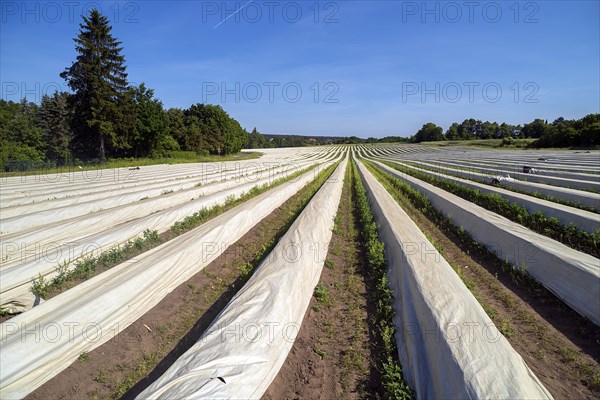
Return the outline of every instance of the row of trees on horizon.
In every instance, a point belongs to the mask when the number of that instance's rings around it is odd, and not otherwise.
[[[540,118],[524,125],[515,125],[471,119],[466,119],[461,123],[453,123],[445,133],[442,128],[431,122],[424,124],[420,130],[410,137],[409,141],[415,143],[450,140],[501,139],[524,139],[528,138],[537,139],[531,147],[591,147],[600,145],[600,114],[590,114],[580,119],[568,120],[561,117],[550,123]]]
[[[129,86],[126,93],[133,109],[133,122],[130,128],[105,137],[105,155],[111,157],[161,157],[178,150],[194,152],[199,155],[212,154],[232,154],[243,148],[252,149],[337,144],[380,143],[415,143],[452,140],[503,139],[538,139],[530,147],[592,147],[600,145],[600,114],[590,114],[578,120],[557,119],[551,123],[538,118],[523,126],[469,119],[453,124],[444,132],[443,128],[431,122],[424,124],[420,130],[410,137],[391,136],[364,139],[354,136],[349,137],[286,135],[263,135],[255,128],[249,133],[244,129],[219,106],[200,104],[191,105],[188,109],[172,108],[165,110],[160,101],[153,96],[153,91],[142,84],[138,86]],[[0,100],[0,168],[6,169],[12,162],[27,160],[33,163],[48,162],[60,165],[77,158],[82,160],[99,159],[97,142],[93,140],[94,136],[84,130],[78,130],[74,115],[76,111],[71,105],[71,95],[65,92],[43,97],[39,105],[24,99],[18,103]]]

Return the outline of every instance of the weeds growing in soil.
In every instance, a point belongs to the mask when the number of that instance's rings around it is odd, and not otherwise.
[[[96,257],[88,257],[76,261],[73,268],[69,268],[69,263],[66,261],[56,267],[56,275],[50,279],[46,279],[43,275],[39,274],[32,282],[31,292],[35,295],[46,298],[52,293],[61,291],[67,283],[82,279],[88,279],[95,274],[96,269],[108,267],[112,266],[124,261],[142,250],[153,247],[161,242],[160,236],[157,231],[144,230],[142,237],[130,240],[122,246],[117,246],[103,253]]]
[[[320,303],[327,306],[331,305],[333,302],[328,289],[327,286],[323,285],[324,284],[318,283],[314,289],[314,295],[318,303]]]

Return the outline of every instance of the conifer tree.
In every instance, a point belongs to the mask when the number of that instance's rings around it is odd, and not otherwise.
[[[97,155],[101,160],[105,159],[107,153],[114,153],[128,146],[124,133],[135,124],[135,116],[132,112],[133,108],[128,106],[128,98],[125,94],[128,86],[125,59],[121,53],[123,49],[120,42],[112,36],[108,18],[102,15],[98,10],[93,9],[88,17],[83,17],[84,23],[80,24],[80,32],[74,40],[76,44],[75,48],[78,54],[75,62],[61,73],[61,77],[66,80],[73,93],[69,101],[74,112],[73,130],[75,134],[74,145],[76,151],[87,156]]]
[[[53,160],[63,162],[70,158],[70,145],[73,135],[71,130],[72,114],[67,105],[69,95],[65,92],[55,92],[52,96],[44,95],[42,98],[39,113],[40,125],[44,132],[44,136],[46,151],[46,156],[49,160]]]

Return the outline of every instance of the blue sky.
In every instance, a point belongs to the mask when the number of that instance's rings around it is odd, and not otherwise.
[[[197,102],[219,104],[249,130],[255,127],[264,133],[376,137],[413,134],[426,122],[435,122],[445,128],[470,117],[498,122],[525,123],[537,118],[553,120],[561,115],[569,119],[600,112],[600,1],[477,1],[469,3],[462,1],[249,1],[228,2],[216,1],[26,2],[0,1],[0,75],[2,98],[15,101],[24,96],[37,102],[43,93],[67,88],[58,74],[76,58],[72,38],[78,34],[81,13],[96,6],[112,21],[114,35],[123,43],[130,81],[153,88],[166,107],[186,108]]]

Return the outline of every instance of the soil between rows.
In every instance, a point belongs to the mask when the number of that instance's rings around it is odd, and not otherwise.
[[[313,296],[292,349],[278,374],[262,398],[266,400],[291,399],[321,399],[326,400],[375,398],[375,394],[382,392],[380,375],[375,364],[373,354],[376,328],[372,318],[375,313],[374,295],[375,290],[368,277],[364,248],[360,243],[359,229],[354,207],[350,179],[347,173],[335,226],[319,284],[327,287],[332,304],[321,303]]]

